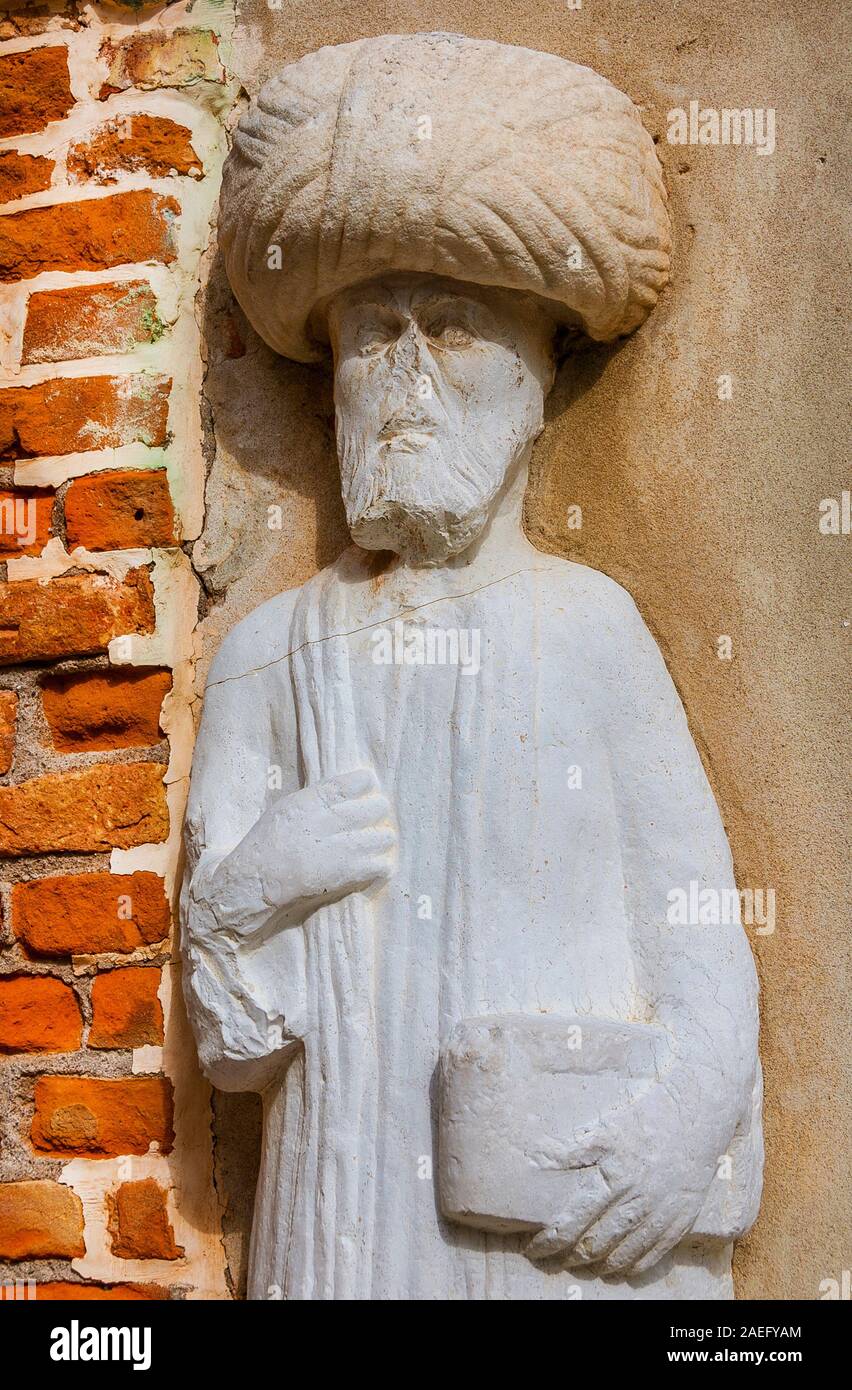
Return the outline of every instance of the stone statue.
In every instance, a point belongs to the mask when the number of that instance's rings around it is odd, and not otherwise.
[[[521,531],[526,468],[554,371],[554,333],[565,325],[604,342],[633,330],[651,309],[668,275],[669,230],[660,167],[632,102],[594,72],[546,54],[441,33],[373,38],[310,54],[269,81],[240,123],[224,175],[220,233],[233,290],[268,344],[300,362],[332,353],[342,493],[354,546],[308,584],[258,607],[224,641],[208,679],[188,810],[183,935],[187,1000],[203,1067],[215,1086],[263,1092],[265,1136],[252,1242],[249,1297],[306,1299],[731,1298],[731,1244],[756,1218],[762,1162],[755,970],[738,915],[733,925],[672,924],[667,906],[677,889],[736,894],[724,830],[681,705],[656,646],[625,590],[600,573],[535,551]]]

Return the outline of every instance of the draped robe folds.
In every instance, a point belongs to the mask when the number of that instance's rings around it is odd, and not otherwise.
[[[708,994],[706,966],[684,955],[664,984],[655,975],[659,959],[678,952],[677,931],[666,923],[667,893],[677,886],[733,887],[731,859],[721,822],[680,703],[656,647],[625,591],[595,571],[542,555],[522,569],[475,584],[462,568],[449,573],[446,596],[407,611],[404,577],[382,578],[354,548],[308,584],[257,609],[227,639],[211,672],[195,760],[187,823],[188,869],[184,893],[185,987],[203,1066],[215,1085],[263,1091],[264,1144],[252,1240],[249,1297],[307,1299],[730,1298],[730,1245],[683,1243],[645,1276],[622,1281],[534,1265],[523,1253],[523,1239],[455,1226],[440,1219],[436,1194],[435,1071],[441,1046],[461,1018],[502,1013],[577,1015],[677,1026],[658,1003],[682,992],[673,1016],[714,1032],[722,1087],[728,1065],[742,1120],[755,1082],[756,987],[750,954],[740,925],[715,927],[727,965],[717,989],[718,1023],[697,1006]],[[300,925],[276,926],[274,909],[257,941],[239,943],[205,902],[204,887],[273,798],[363,765],[373,767],[394,808],[399,838],[399,866],[389,882],[322,908]],[[395,623],[464,633],[479,662],[383,662],[378,637]],[[759,1121],[751,1146],[759,1159]]]

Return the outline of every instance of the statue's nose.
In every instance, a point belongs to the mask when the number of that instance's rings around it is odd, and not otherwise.
[[[408,370],[419,376],[422,370],[422,356],[423,340],[416,322],[412,318],[400,334],[389,355],[391,364],[395,368]]]

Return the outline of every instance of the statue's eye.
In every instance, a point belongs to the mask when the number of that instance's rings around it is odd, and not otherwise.
[[[390,336],[384,329],[371,327],[363,329],[358,336],[358,350],[361,356],[376,356],[389,346]]]
[[[429,326],[428,333],[433,342],[440,347],[452,350],[460,350],[470,347],[473,342],[473,335],[467,327],[460,323],[444,319],[435,322]]]

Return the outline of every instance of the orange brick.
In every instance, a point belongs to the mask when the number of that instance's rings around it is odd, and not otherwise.
[[[24,1052],[41,1051],[50,1052],[73,1051],[80,1047],[82,1030],[82,1016],[74,991],[63,982],[46,976],[18,976],[0,978],[0,1052]]]
[[[163,1044],[163,1013],[158,995],[161,973],[157,967],[131,967],[103,972],[97,976],[92,985],[93,1018],[88,1041],[90,1046],[97,1049],[134,1048],[149,1045],[158,1046]]]
[[[204,174],[201,163],[193,148],[189,129],[168,118],[139,113],[118,116],[104,124],[87,139],[79,142],[70,149],[67,162],[69,176],[78,182],[115,183],[118,171],[144,171],[152,177],[165,177],[175,174],[200,178]]]
[[[35,1111],[31,1133],[32,1143],[37,1151],[61,1154],[77,1154],[95,1158],[148,1153],[151,1145],[157,1145],[161,1152],[170,1152],[173,1142],[173,1104],[171,1083],[164,1077],[132,1077],[117,1079],[97,1079],[81,1076],[43,1076],[37,1080],[35,1090]]]
[[[40,554],[52,532],[51,523],[55,493],[50,490],[0,490],[0,559]]]
[[[40,1300],[47,1301],[168,1300],[170,1296],[169,1290],[157,1284],[124,1284],[102,1285],[86,1283],[56,1281],[36,1284],[36,1301]]]
[[[115,1193],[107,1196],[108,1226],[112,1239],[112,1253],[121,1258],[175,1260],[184,1254],[184,1249],[176,1244],[166,1205],[167,1192],[152,1178],[122,1184]]]
[[[166,471],[145,469],[101,472],[81,477],[71,483],[65,498],[65,509],[68,549],[81,546],[94,551],[136,548],[176,546],[175,519]]]
[[[123,582],[106,575],[88,575],[61,577],[46,584],[35,580],[0,583],[0,664],[13,664],[79,655],[90,655],[106,651],[111,639],[124,634],[153,632],[155,622],[152,585],[146,569],[130,570]]]
[[[12,924],[15,935],[30,951],[43,955],[96,954],[110,952],[127,952],[166,939],[170,929],[170,911],[163,880],[153,872],[141,871],[130,875],[117,875],[101,872],[38,879],[14,885],[12,889]]]
[[[44,271],[103,270],[123,264],[153,260],[168,263],[177,257],[173,223],[180,210],[176,200],[145,190],[133,190],[94,200],[82,200],[23,210],[0,217],[0,282],[12,282],[30,278]]]
[[[0,775],[4,775],[9,772],[13,762],[18,701],[18,695],[13,691],[0,689]]]
[[[14,856],[65,851],[103,851],[165,840],[168,834],[169,818],[163,781],[164,765],[157,763],[103,764],[59,774],[50,774],[10,786],[0,787],[0,853]]]
[[[161,446],[166,442],[169,390],[172,382],[166,377],[140,373],[135,375],[52,379],[31,387],[13,387],[0,391],[0,458],[8,460],[114,447],[138,441],[150,446]]]
[[[66,46],[58,46],[32,48],[0,57],[0,138],[41,131],[48,123],[64,118],[76,101],[71,93]]]
[[[105,671],[50,675],[43,681],[43,706],[56,749],[61,752],[94,751],[157,744],[161,738],[159,719],[162,702],[171,685],[171,672],[120,668]]]
[[[47,157],[25,154],[10,150],[0,152],[0,203],[10,202],[30,194],[47,189],[50,185],[55,162]]]
[[[78,1258],[85,1255],[82,1201],[68,1186],[49,1180],[0,1183],[0,1258],[13,1260],[43,1258]]]
[[[164,329],[156,311],[156,297],[146,281],[137,280],[90,286],[77,286],[34,293],[29,297],[23,343],[22,364],[40,363],[131,351],[136,344],[155,341]]]
[[[135,87],[145,90],[163,87],[184,87],[202,80],[221,81],[223,76],[219,61],[216,35],[211,30],[195,29],[177,29],[170,32],[150,30],[138,32],[117,41],[108,39],[102,44],[99,57],[108,65],[108,75],[99,92],[101,100],[117,92]]]

